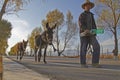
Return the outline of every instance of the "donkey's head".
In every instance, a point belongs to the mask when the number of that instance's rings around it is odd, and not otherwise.
[[[28,40],[27,41],[23,40],[23,46],[24,50],[25,50],[27,46]]]
[[[48,23],[46,25],[47,30],[46,31],[46,37],[48,44],[52,45],[53,35],[53,30],[56,26],[56,25],[53,27],[51,29]]]

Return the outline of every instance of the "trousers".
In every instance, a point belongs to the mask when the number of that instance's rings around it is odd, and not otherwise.
[[[93,49],[92,56],[92,64],[94,64],[99,63],[100,51],[100,46],[96,38],[96,36],[83,36],[85,37],[81,37],[80,40],[81,44],[80,51],[80,60],[81,64],[86,64],[86,59],[87,49],[88,45],[91,45]]]

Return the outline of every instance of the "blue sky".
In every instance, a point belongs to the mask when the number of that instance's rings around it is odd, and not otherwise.
[[[44,18],[45,20],[46,14],[50,11],[51,11],[55,9],[57,9],[64,13],[65,15],[69,9],[70,10],[74,16],[76,22],[78,19],[79,15],[82,11],[81,5],[83,1],[84,3],[84,0],[74,0],[76,1],[72,0],[71,1],[69,0],[46,0],[42,2],[39,0],[34,1],[34,0],[25,8],[28,10],[24,11],[23,11],[19,13],[21,18],[26,19],[28,22],[33,23],[32,25],[34,26],[35,23],[37,25],[41,25],[41,22]],[[33,20],[34,18],[34,22]]]
[[[18,17],[15,15],[5,15],[4,18],[8,20],[12,23],[13,27],[11,39],[10,37],[9,42],[9,48],[15,44],[16,43],[23,40],[23,39],[27,39],[28,34],[30,34],[32,30],[36,27],[42,26],[41,25],[41,21],[46,18],[46,14],[50,11],[55,10],[53,9],[58,9],[60,11],[64,13],[65,16],[67,12],[69,9],[72,13],[74,17],[74,21],[78,22],[78,18],[81,12],[83,12],[83,8],[82,10],[81,5],[86,1],[84,0],[44,0],[46,1],[42,0],[32,0],[30,3],[30,4],[24,6],[24,9],[26,10],[21,11],[18,13],[19,17]],[[99,42],[102,42],[107,45],[110,43],[104,42],[108,40],[109,42],[113,42],[112,37],[108,37],[109,35],[110,34],[106,34],[104,35],[100,35],[98,36],[99,40]],[[94,7],[92,10],[93,14],[94,12]],[[93,1],[95,0],[90,0]]]

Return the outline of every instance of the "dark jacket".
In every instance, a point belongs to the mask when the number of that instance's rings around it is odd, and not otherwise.
[[[96,29],[96,25],[95,22],[93,14],[94,16],[94,14],[90,12],[86,11],[84,11],[84,12],[80,14],[78,24],[79,22],[80,32],[80,33],[84,32],[87,28],[87,30]]]

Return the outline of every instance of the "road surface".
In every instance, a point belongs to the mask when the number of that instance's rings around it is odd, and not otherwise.
[[[44,64],[42,59],[40,63],[38,62],[34,62],[34,57],[30,57],[26,56],[23,57],[22,61],[17,61],[15,56],[11,56],[10,58],[15,61],[16,61],[21,64],[25,66],[30,69],[34,70],[36,72],[41,74],[46,75],[51,79],[49,80],[120,80],[120,61],[115,61],[111,59],[108,59],[100,60],[100,64],[102,65],[102,68],[92,68],[90,64],[91,64],[91,59],[87,60],[88,65],[89,63],[89,68],[81,68],[79,62],[79,58],[72,58],[56,57],[48,57],[46,58],[47,62],[47,64]]]

